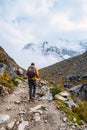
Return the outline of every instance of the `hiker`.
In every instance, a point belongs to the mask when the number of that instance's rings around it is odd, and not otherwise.
[[[36,89],[37,79],[39,79],[39,74],[38,70],[35,66],[35,63],[31,63],[31,66],[28,67],[27,72],[28,79],[29,91],[29,97],[30,99],[28,100],[33,101],[35,99]]]

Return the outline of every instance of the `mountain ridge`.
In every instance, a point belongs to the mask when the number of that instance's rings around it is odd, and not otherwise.
[[[57,84],[59,82],[63,83],[61,84],[63,85],[68,75],[76,74],[77,75],[84,76],[82,75],[86,74],[87,66],[87,50],[86,52],[80,55],[67,59],[64,60],[60,62],[54,64],[47,67],[45,67],[41,69],[40,70],[41,77],[44,78],[44,77],[51,82],[52,81],[53,81]]]
[[[34,54],[33,55],[32,61],[34,59],[37,64],[38,65],[37,59],[36,61],[35,58],[35,57],[39,57],[41,59],[41,58],[44,60],[41,60],[43,63],[44,64],[40,67],[42,68],[49,65],[59,62],[65,59],[79,55],[83,53],[87,50],[87,44],[86,46],[87,42],[85,41],[80,41],[80,42],[73,45],[73,43],[67,40],[59,39],[57,40],[59,41],[52,43],[47,41],[41,42],[43,43],[34,44],[36,43],[31,43],[25,44],[24,48],[23,49],[24,52],[26,53],[26,52],[30,55]],[[48,59],[50,59],[49,61],[48,63]]]

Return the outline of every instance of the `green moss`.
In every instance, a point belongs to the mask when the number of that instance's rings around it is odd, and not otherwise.
[[[56,104],[57,103],[59,107],[58,108],[63,111],[71,122],[76,123],[79,125],[83,125],[82,119],[80,118],[78,114],[69,109],[64,102],[60,100],[56,100]],[[73,120],[76,119],[76,121]]]

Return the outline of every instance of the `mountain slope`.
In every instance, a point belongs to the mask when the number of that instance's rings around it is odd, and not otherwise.
[[[87,75],[87,52],[85,52],[85,53],[75,57],[71,58],[68,59],[55,64],[44,68],[42,69],[40,69],[40,71],[41,77],[51,82],[54,82],[55,84],[59,84],[58,83],[63,85],[66,81],[66,80],[69,75],[73,75],[80,76],[78,77],[82,80],[80,80],[77,82],[75,83],[74,81],[74,84],[79,84],[81,82],[87,82],[87,78],[86,80],[83,80],[81,78],[85,75]]]
[[[14,60],[6,53],[4,49],[0,46],[0,63],[3,63],[7,65],[11,64],[15,67],[19,67],[18,66]]]
[[[5,51],[0,45],[0,47],[0,95],[3,87],[1,85],[3,85],[7,87],[11,87],[15,85],[16,85],[17,82],[13,79],[18,75],[23,75],[24,73],[24,69],[23,69],[18,65],[17,64]]]

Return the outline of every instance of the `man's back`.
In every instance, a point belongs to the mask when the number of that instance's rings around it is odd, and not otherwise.
[[[35,66],[35,65],[30,64],[32,65],[28,67],[27,74],[29,80],[37,80],[39,78],[39,74],[38,70]]]

